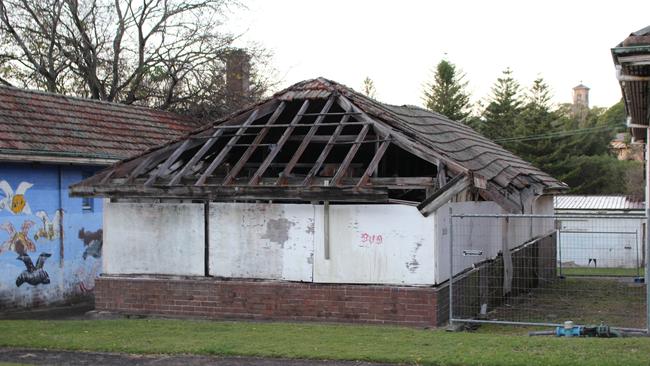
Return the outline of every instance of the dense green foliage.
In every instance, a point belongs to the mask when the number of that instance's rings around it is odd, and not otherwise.
[[[477,333],[449,333],[442,329],[430,330],[381,326],[199,321],[181,320],[119,320],[97,321],[0,321],[0,346],[115,352],[138,354],[184,354],[227,355],[368,361],[424,365],[647,365],[650,352],[650,338],[590,339],[564,339],[552,337],[528,337],[525,330],[514,328],[501,329],[493,327]]]
[[[455,121],[464,121],[471,115],[469,95],[466,91],[467,83],[464,79],[464,74],[458,71],[454,64],[446,60],[442,60],[437,66],[434,74],[434,78],[433,82],[426,84],[424,92],[424,100],[426,108],[430,110],[441,114]]]
[[[516,136],[517,130],[517,125],[512,123],[518,118],[522,110],[522,106],[521,89],[519,83],[513,78],[511,69],[506,69],[493,87],[487,105],[482,113],[482,123],[479,128],[482,133],[487,137],[491,139],[504,139]],[[505,143],[508,147],[511,143]]]
[[[549,87],[542,78],[536,79],[529,88],[522,88],[508,67],[496,81],[486,101],[477,104],[478,115],[463,114],[461,118],[451,118],[470,125],[484,135],[546,172],[569,185],[571,194],[629,194],[639,198],[642,184],[642,164],[635,161],[619,161],[610,150],[610,143],[617,132],[624,132],[625,111],[622,101],[607,109],[595,107],[584,113],[574,113],[570,104],[555,106],[551,103],[552,95]],[[454,97],[445,102],[444,86],[450,84],[462,91],[468,83],[451,82],[455,66],[443,60],[439,65],[435,81],[430,88],[430,95],[435,95],[438,99],[426,99],[426,107],[453,117],[451,112],[443,112],[444,108],[456,105]],[[463,94],[466,98],[465,108],[469,105],[469,95]]]

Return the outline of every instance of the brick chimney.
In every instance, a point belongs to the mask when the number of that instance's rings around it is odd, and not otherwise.
[[[243,49],[231,49],[226,56],[226,89],[229,99],[237,104],[245,104],[250,96],[250,55]]]

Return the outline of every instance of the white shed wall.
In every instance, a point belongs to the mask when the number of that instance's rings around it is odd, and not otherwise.
[[[210,274],[214,276],[240,278],[276,279],[311,282],[312,278],[314,247],[316,242],[322,241],[322,206],[303,204],[272,204],[224,203],[211,203],[209,213],[209,239],[210,243],[209,258]]]
[[[435,283],[434,272],[434,235],[435,231],[433,215],[426,218],[421,215],[416,207],[403,205],[331,205],[330,210],[330,259],[325,259],[323,243],[315,246],[314,282],[333,283],[398,284],[422,285]]]
[[[454,218],[454,267],[455,273],[459,273],[473,264],[496,257],[502,249],[505,219],[493,217],[481,217],[477,218]],[[494,215],[507,213],[496,203],[489,201],[468,201],[445,204],[434,213],[436,225],[435,249],[436,257],[436,266],[435,273],[436,283],[441,283],[449,279],[449,208],[451,207],[454,215],[465,214]],[[509,250],[515,248],[527,242],[536,237],[547,235],[554,230],[553,219],[510,218],[507,225],[507,241]],[[531,202],[525,213],[553,215],[553,196],[541,196]],[[481,250],[483,255],[475,256],[463,256],[463,250]]]
[[[618,268],[635,268],[643,265],[644,252],[643,227],[645,220],[639,219],[626,219],[622,214],[620,218],[595,219],[585,218],[581,219],[569,218],[561,220],[561,227],[558,251],[558,259],[564,267],[583,267],[592,266]],[[593,212],[581,212],[582,215],[599,214],[594,210]],[[589,259],[597,260],[590,263]]]
[[[204,275],[204,209],[202,204],[183,203],[179,204],[155,203],[104,203],[104,223],[103,272],[109,274],[157,274],[180,275]]]

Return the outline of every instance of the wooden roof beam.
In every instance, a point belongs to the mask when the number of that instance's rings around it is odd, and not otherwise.
[[[378,166],[378,165],[390,144],[390,141],[387,140],[382,142],[380,146],[377,149],[372,159],[367,168],[362,176],[359,180],[356,186],[359,187],[365,186],[368,182],[369,178],[373,175]]]
[[[252,143],[233,167],[229,173],[223,181],[223,185],[228,185],[232,183],[235,179],[238,174],[247,162],[266,136],[270,130],[270,126],[274,124],[277,120],[284,110],[286,106],[286,102],[283,101],[274,112],[267,122],[265,128],[260,131],[257,135]]]
[[[354,187],[289,187],[267,186],[223,186],[219,185],[185,186],[158,186],[147,187],[140,185],[109,185],[89,187],[76,185],[69,190],[72,197],[87,196],[108,196],[116,198],[143,198],[147,197],[156,198],[183,198],[221,200],[266,200],[313,201],[352,202],[363,202],[384,203],[388,202],[388,190],[384,188],[364,188],[358,189]]]
[[[237,142],[248,126],[252,124],[257,118],[258,114],[258,110],[257,109],[252,112],[248,118],[240,127],[237,132],[227,143],[224,147],[219,153],[200,177],[195,184],[195,186],[203,185],[208,176],[210,176],[214,171],[226,158],[228,154],[232,148]]]
[[[350,114],[344,114],[338,125],[333,133],[329,138],[326,146],[324,147],[316,161],[301,184],[306,186],[310,185],[314,177],[319,171],[324,162],[334,146],[334,142],[338,139],[342,131],[345,126],[345,123],[349,121]],[[356,136],[353,137],[356,139]]]
[[[323,122],[336,99],[333,94],[327,101],[318,116],[315,122],[311,127],[306,135],[281,174],[276,183],[276,185],[282,185],[286,182],[286,177],[290,176],[291,172],[298,161],[306,149],[310,142],[312,138],[316,133],[320,124]],[[344,119],[347,115],[343,117]]]
[[[307,98],[303,103],[300,109],[282,135],[278,141],[276,145],[266,158],[250,180],[248,185],[257,185],[260,179],[268,168],[271,163],[288,139],[296,126],[297,126],[302,117],[302,115],[308,108],[310,103]]]
[[[468,174],[469,170],[461,165],[442,156],[430,149],[423,151],[417,147],[415,142],[408,139],[401,133],[392,134],[393,128],[382,122],[374,120],[347,98],[341,95],[339,98],[341,105],[346,107],[350,106],[352,111],[359,112],[362,119],[369,122],[373,123],[373,126],[378,135],[385,137],[390,134],[393,136],[393,143],[402,149],[426,161],[436,164],[441,160],[445,162],[449,169],[459,174]]]
[[[332,180],[332,185],[339,185],[341,180],[344,176],[349,166],[356,154],[367,134],[370,128],[370,125],[364,125],[357,137],[357,139],[350,149],[348,153],[339,167]]]
[[[212,126],[217,130],[209,136],[206,136],[207,140],[196,153],[181,169],[169,182],[168,185],[176,185],[198,161],[204,157],[209,150],[224,133],[224,129],[218,128],[220,126]],[[274,111],[277,105],[276,102],[267,102],[256,109],[260,118]],[[250,111],[248,114],[244,113],[234,118],[234,122],[239,121],[245,118],[249,118],[253,111]]]
[[[182,153],[186,151],[192,140],[188,138],[175,150],[155,172],[153,172],[144,184],[146,186],[151,186],[158,177],[166,172],[173,163],[179,158]]]
[[[468,176],[463,174],[459,174],[442,187],[427,198],[417,206],[418,209],[423,216],[427,217],[452,199],[457,194],[470,187],[472,183],[472,179]]]

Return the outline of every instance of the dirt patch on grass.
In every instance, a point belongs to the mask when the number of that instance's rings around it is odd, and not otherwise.
[[[635,283],[633,278],[627,277],[568,277],[563,279],[558,278],[554,283],[548,284],[544,287],[533,289],[529,292],[515,297],[506,297],[505,302],[487,313],[486,319],[527,322],[562,323],[566,320],[571,320],[576,324],[597,324],[604,323],[611,326],[630,328],[646,328],[646,297],[645,284]]]

